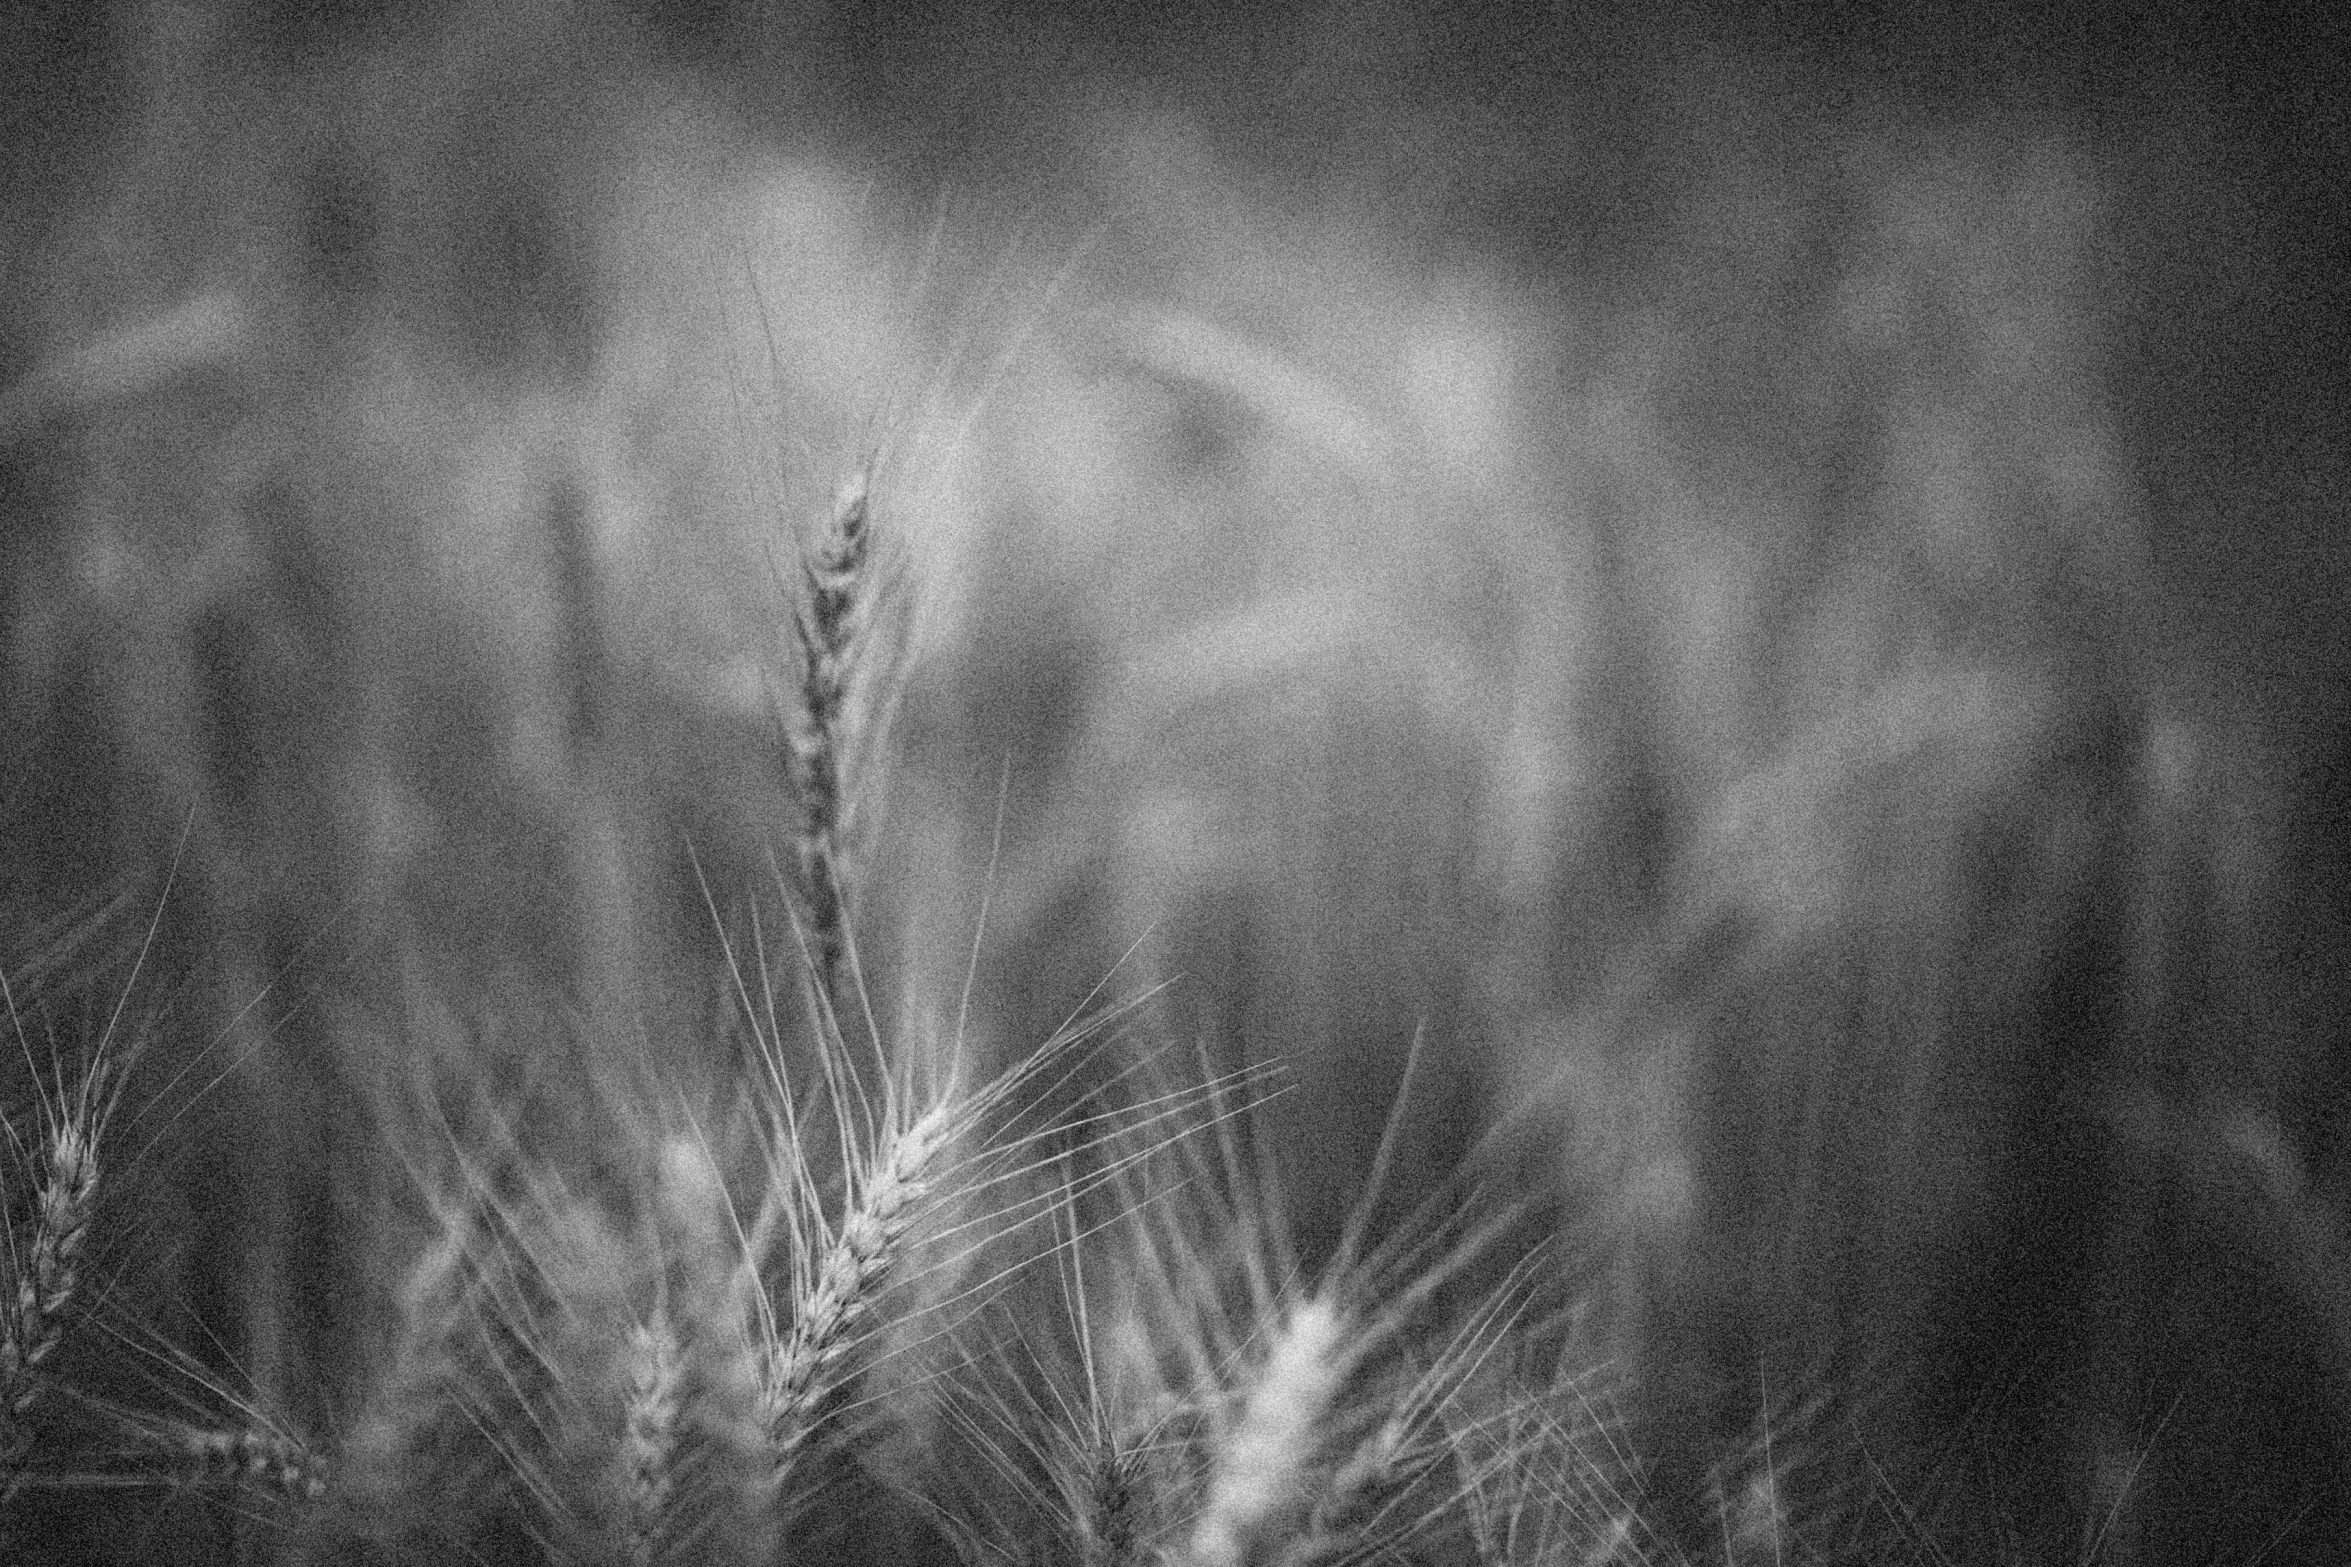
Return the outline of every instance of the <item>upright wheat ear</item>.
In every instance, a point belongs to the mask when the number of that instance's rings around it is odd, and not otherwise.
[[[796,813],[788,873],[799,908],[818,993],[837,1019],[845,1020],[857,994],[850,968],[850,892],[857,874],[857,807],[862,776],[888,725],[897,652],[884,630],[885,586],[873,523],[869,469],[861,466],[840,487],[825,528],[802,548],[793,619],[797,679],[784,716],[787,779]]]
[[[625,1357],[624,1415],[618,1478],[625,1499],[626,1558],[630,1567],[651,1567],[660,1560],[669,1529],[682,1400],[683,1353],[675,1324],[665,1304],[658,1304],[650,1319],[632,1329]]]
[[[22,1424],[40,1398],[42,1369],[62,1342],[66,1316],[78,1286],[80,1256],[94,1208],[99,1175],[97,1144],[104,1080],[95,1074],[78,1101],[53,1124],[48,1141],[46,1166],[36,1206],[28,1255],[19,1252],[10,1236],[15,1288],[0,1333],[0,1463],[14,1466],[30,1437]]]

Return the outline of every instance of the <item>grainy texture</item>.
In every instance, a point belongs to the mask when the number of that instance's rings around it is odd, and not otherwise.
[[[1359,0],[1211,26],[1055,5],[920,21],[598,0],[306,8],[267,0],[126,0],[0,23],[0,955],[12,1026],[0,1072],[0,1414],[12,1535],[62,1561],[1308,1563],[2328,1561],[2351,1526],[2346,713],[2341,138],[2319,65],[2159,27],[1957,9],[1813,36],[1793,12],[1518,14]]]

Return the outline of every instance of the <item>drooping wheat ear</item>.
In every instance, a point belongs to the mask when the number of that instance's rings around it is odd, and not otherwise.
[[[1209,1486],[1185,1553],[1189,1567],[1245,1567],[1296,1527],[1310,1499],[1310,1479],[1318,1464],[1328,1419],[1353,1367],[1353,1323],[1328,1295],[1315,1295],[1293,1306],[1272,1338],[1233,1417],[1215,1441]]]
[[[632,1329],[628,1346],[620,1481],[625,1500],[626,1555],[631,1567],[651,1567],[663,1558],[675,1485],[674,1472],[683,1399],[684,1358],[676,1327],[664,1303],[657,1304],[651,1318]]]
[[[886,1285],[907,1234],[931,1188],[935,1167],[959,1135],[966,1109],[949,1098],[905,1127],[888,1131],[867,1168],[854,1183],[847,1212],[836,1232],[818,1237],[806,1291],[795,1290],[793,1319],[781,1342],[771,1344],[757,1400],[771,1496],[780,1490],[854,1369],[849,1359],[876,1297]]]
[[[161,1453],[178,1464],[181,1478],[196,1486],[270,1491],[290,1501],[315,1502],[328,1493],[328,1473],[324,1458],[294,1436],[263,1426],[202,1427],[173,1422],[154,1425],[149,1434]]]
[[[883,741],[894,700],[899,649],[885,629],[887,585],[875,533],[868,464],[841,484],[825,527],[803,547],[792,621],[798,679],[784,714],[786,773],[795,812],[789,871],[819,996],[845,1032],[856,993],[850,973],[850,896],[856,884],[860,795],[868,763]]]

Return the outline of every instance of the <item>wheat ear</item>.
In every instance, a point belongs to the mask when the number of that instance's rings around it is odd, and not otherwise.
[[[62,1342],[66,1314],[77,1289],[80,1256],[94,1209],[99,1177],[97,1104],[103,1092],[102,1082],[94,1077],[74,1114],[59,1118],[51,1129],[45,1171],[37,1201],[29,1256],[18,1264],[14,1299],[8,1304],[4,1331],[0,1331],[0,1456],[15,1461],[30,1438],[22,1423],[40,1398],[39,1372]]]
[[[798,680],[784,718],[786,773],[796,811],[789,870],[819,995],[837,1020],[844,1019],[856,995],[851,974],[848,893],[856,875],[855,816],[862,764],[886,728],[892,677],[886,650],[875,646],[882,594],[867,468],[861,467],[842,484],[823,531],[802,549],[793,623]]]
[[[870,1099],[838,1045],[824,1054],[828,1095],[839,1129],[846,1177],[845,1206],[837,1225],[826,1220],[822,1184],[807,1162],[806,1133],[780,1063],[770,1061],[768,1077],[779,1107],[766,1134],[771,1141],[769,1194],[743,1246],[743,1283],[751,1286],[770,1255],[770,1239],[780,1227],[789,1237],[788,1285],[780,1302],[761,1287],[749,1290],[754,1376],[752,1437],[758,1462],[753,1505],[772,1509],[860,1371],[870,1318],[914,1241],[913,1229],[955,1207],[959,1215],[930,1239],[958,1238],[955,1253],[925,1264],[934,1279],[1075,1195],[1066,1185],[1011,1199],[992,1212],[969,1211],[984,1194],[1180,1111],[1157,1107],[1133,1121],[1114,1114],[1025,1124],[1078,1070],[1071,1058],[1121,1010],[1114,1008],[1058,1032],[1031,1055],[969,1094],[957,1090],[952,1074],[919,1115],[912,1086],[895,1078]],[[1055,1158],[1023,1164],[1023,1152],[1045,1139],[1065,1140]],[[898,1313],[892,1326],[902,1328],[929,1308],[918,1305]]]
[[[1317,1567],[1340,1562],[1386,1560],[1399,1555],[1414,1537],[1460,1507],[1476,1505],[1477,1471],[1441,1434],[1465,1389],[1501,1354],[1534,1301],[1542,1254],[1539,1248],[1519,1260],[1498,1283],[1480,1297],[1417,1376],[1361,1401],[1375,1409],[1384,1403],[1386,1411],[1327,1476],[1301,1530],[1278,1558],[1280,1567]],[[1457,1250],[1393,1294],[1403,1311],[1435,1281],[1448,1277],[1484,1243],[1474,1226]],[[1449,1494],[1426,1484],[1450,1461],[1457,1479]],[[1417,1493],[1425,1493],[1418,1509],[1409,1505]]]
[[[651,1319],[632,1329],[628,1348],[620,1481],[625,1501],[627,1559],[632,1567],[651,1567],[662,1559],[674,1490],[674,1470],[682,1405],[683,1355],[676,1328],[665,1305],[657,1305]]]
[[[327,1469],[321,1457],[298,1439],[263,1426],[203,1427],[173,1423],[154,1426],[149,1435],[162,1452],[180,1462],[186,1479],[198,1486],[269,1489],[290,1500],[315,1501],[327,1494]]]
[[[1297,1523],[1329,1415],[1352,1368],[1351,1320],[1328,1296],[1310,1296],[1290,1309],[1263,1357],[1236,1417],[1216,1443],[1209,1487],[1186,1550],[1189,1567],[1244,1567]]]
[[[1020,1197],[1001,1211],[1011,1215],[1040,1201],[1056,1232],[1041,1254],[1024,1255],[993,1278],[1017,1296],[989,1302],[985,1338],[944,1378],[945,1437],[962,1447],[933,1446],[924,1500],[966,1561],[1066,1561],[1073,1567],[1132,1567],[1161,1559],[1155,1525],[1173,1511],[1163,1503],[1169,1463],[1184,1444],[1167,1441],[1174,1397],[1148,1351],[1128,1365],[1136,1337],[1123,1325],[1112,1329],[1114,1361],[1105,1366],[1085,1258],[1090,1244],[1106,1238],[1123,1251],[1145,1197],[1135,1178],[1191,1130],[1181,1124],[1218,1095],[1212,1090],[1150,1095],[1094,1121],[1060,1121],[1061,1135],[1084,1139],[1029,1169],[1056,1171],[1042,1197]],[[1134,1129],[1157,1132],[1150,1144],[1116,1157],[1091,1177],[1070,1173],[1080,1156],[1120,1134],[1092,1129],[1124,1121],[1131,1109]],[[1029,1297],[1033,1274],[1051,1259],[1060,1281],[1052,1304]],[[1121,1212],[1080,1216],[1098,1186],[1108,1186]],[[1026,1541],[1024,1553],[1007,1558],[1005,1541]],[[964,1194],[984,1181],[954,1187]]]
[[[19,1284],[18,1316],[26,1366],[37,1367],[52,1353],[62,1337],[63,1317],[77,1287],[79,1259],[94,1206],[99,1173],[96,1143],[92,1130],[74,1119],[58,1126],[51,1137],[48,1173],[41,1192],[31,1264]]]
[[[1139,1492],[1143,1480],[1138,1454],[1106,1436],[1095,1459],[1082,1551],[1083,1567],[1130,1567],[1142,1559],[1140,1549],[1141,1498]]]
[[[768,1358],[757,1399],[771,1487],[780,1490],[850,1373],[849,1356],[875,1298],[887,1284],[908,1232],[931,1189],[934,1166],[955,1140],[965,1111],[950,1099],[885,1138],[856,1189],[840,1227],[818,1247],[812,1284],[796,1299],[792,1325]]]
[[[81,1256],[95,1211],[100,1175],[100,1144],[121,1090],[123,1058],[116,1052],[126,1006],[154,942],[164,909],[159,901],[123,989],[92,1050],[78,1088],[46,1104],[46,1157],[35,1208],[29,1256],[20,1249],[13,1224],[0,1217],[0,1238],[6,1245],[16,1287],[0,1306],[0,1470],[7,1477],[0,1504],[13,1492],[30,1438],[23,1422],[40,1398],[42,1370],[62,1342],[66,1316],[78,1288]],[[29,1067],[33,1059],[14,989],[0,970],[0,1001]],[[0,1123],[10,1143],[16,1143],[15,1130]]]

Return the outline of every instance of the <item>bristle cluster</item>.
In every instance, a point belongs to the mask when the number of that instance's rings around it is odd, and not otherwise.
[[[1317,1271],[1301,1267],[1270,1179],[1240,1147],[1260,1090],[1253,1082],[1211,1090],[1198,1128],[1133,1168],[1116,1219],[1089,1233],[1072,1220],[1057,1258],[1059,1290],[1036,1278],[986,1322],[985,1352],[940,1392],[952,1416],[928,1497],[969,1566],[1159,1563],[1167,1567],[1336,1567],[1343,1563],[1464,1560],[1476,1513],[1500,1507],[1504,1490],[1565,1494],[1534,1472],[1548,1459],[1589,1492],[1593,1463],[1571,1447],[1567,1400],[1524,1378],[1518,1337],[1544,1293],[1531,1259],[1503,1263],[1513,1226],[1476,1196],[1408,1219],[1367,1247],[1368,1205],[1348,1243]]]

